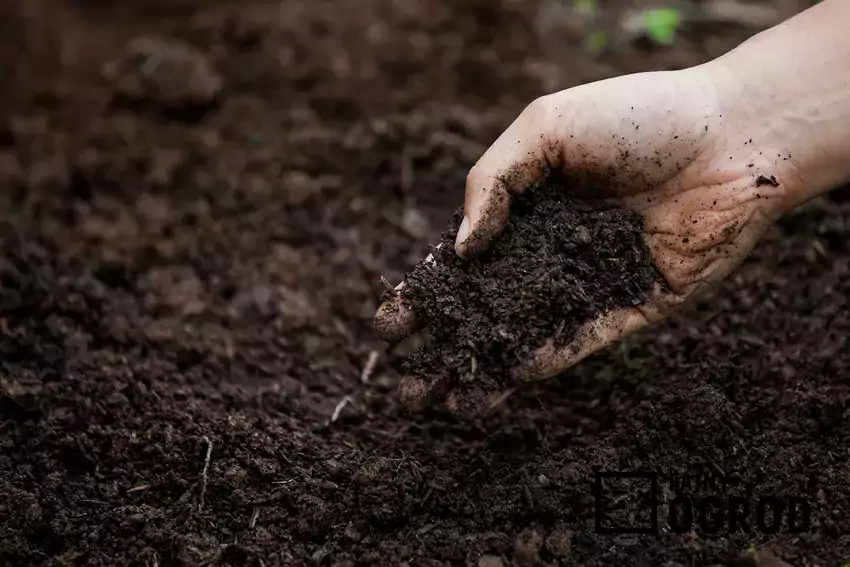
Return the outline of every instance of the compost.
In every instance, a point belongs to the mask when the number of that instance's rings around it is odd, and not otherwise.
[[[750,259],[714,293],[666,323],[586,360],[555,380],[522,389],[487,415],[467,418],[432,409],[411,413],[397,399],[398,366],[421,342],[390,352],[371,330],[384,276],[394,284],[425,257],[462,199],[468,169],[527,104],[540,94],[620,73],[691,66],[724,52],[757,30],[741,26],[684,28],[672,47],[640,47],[618,41],[604,54],[585,51],[587,30],[558,15],[567,2],[364,0],[349,12],[330,0],[271,2],[46,0],[3,4],[0,140],[0,564],[97,566],[458,565],[706,566],[731,564],[748,549],[769,550],[792,566],[841,564],[850,559],[850,397],[847,296],[850,292],[849,201],[840,191],[787,215],[768,233]],[[759,517],[759,501],[773,497],[781,524]],[[691,523],[683,512],[671,520],[671,503],[693,500]],[[635,527],[652,533],[609,533]]]
[[[422,261],[405,279],[405,285],[400,291],[390,290],[383,299],[401,301],[416,313],[417,323],[429,326],[429,337],[425,344],[402,365],[403,371],[426,382],[430,399],[437,399],[449,391],[452,395],[450,404],[463,413],[487,410],[487,398],[522,382],[522,364],[530,364],[536,350],[551,340],[556,348],[565,348],[575,340],[581,341],[582,325],[610,310],[634,307],[645,302],[655,283],[661,283],[652,266],[650,252],[643,239],[641,216],[609,204],[571,200],[569,186],[553,172],[538,184],[525,190],[514,202],[505,230],[486,253],[466,261],[454,253],[454,244],[464,210],[458,209],[432,256],[434,261]]]

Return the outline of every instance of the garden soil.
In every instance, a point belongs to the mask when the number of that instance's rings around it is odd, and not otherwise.
[[[576,200],[570,197],[572,187],[557,175],[550,174],[513,200],[506,227],[488,251],[466,260],[455,254],[454,245],[464,212],[460,206],[429,260],[421,262],[405,278],[402,290],[389,289],[382,298],[396,306],[399,301],[416,314],[417,326],[426,326],[427,341],[401,365],[408,378],[423,381],[431,403],[446,401],[450,410],[466,415],[488,410],[488,398],[499,400],[503,391],[510,390],[523,381],[520,363],[532,360],[536,351],[550,341],[555,348],[569,348],[595,337],[581,326],[614,309],[629,309],[644,303],[655,287],[664,281],[652,266],[650,250],[644,241],[642,216],[609,203]],[[399,388],[403,402],[409,386]]]
[[[397,399],[398,363],[418,346],[416,339],[389,352],[370,327],[385,277],[394,284],[426,255],[462,199],[466,171],[530,100],[545,92],[621,73],[688,66],[720,54],[756,31],[745,26],[703,26],[684,30],[673,47],[655,49],[612,41],[613,51],[590,57],[581,46],[587,31],[564,19],[564,2],[363,0],[350,12],[331,0],[272,2],[124,2],[39,0],[4,4],[0,74],[4,79],[0,134],[0,564],[97,566],[622,565],[682,566],[729,565],[749,549],[767,550],[794,567],[839,565],[850,560],[850,397],[847,296],[850,289],[849,202],[842,191],[783,217],[745,264],[711,296],[664,324],[583,362],[559,378],[520,391],[488,415],[465,419],[432,409],[408,414]]]

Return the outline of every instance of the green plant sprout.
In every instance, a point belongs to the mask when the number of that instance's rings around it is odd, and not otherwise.
[[[597,9],[597,4],[596,0],[574,0],[573,5],[575,12],[581,15],[591,17],[596,15]]]
[[[676,29],[681,24],[681,15],[678,9],[669,7],[664,8],[648,9],[642,13],[641,18],[642,27],[649,37],[657,43],[664,45],[668,45],[672,44],[675,38]]]
[[[596,54],[601,52],[607,46],[607,35],[605,31],[601,29],[596,29],[587,35],[584,40],[584,47],[587,52],[591,54]]]
[[[608,37],[606,31],[600,28],[596,28],[588,32],[583,40],[584,50],[588,53],[594,55],[598,54],[604,50],[608,43]],[[587,19],[592,24],[596,19],[598,15],[599,7],[597,0],[573,0],[573,9],[575,13]]]
[[[748,555],[749,554],[753,554],[753,555],[757,553],[757,550],[754,544],[752,543],[751,542],[747,550]]]

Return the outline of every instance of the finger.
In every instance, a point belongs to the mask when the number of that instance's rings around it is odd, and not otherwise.
[[[396,287],[396,295],[380,305],[373,319],[373,328],[377,336],[383,341],[389,343],[398,343],[418,330],[420,323],[414,311],[400,293],[402,289],[403,283]]]
[[[502,231],[508,219],[511,198],[542,177],[545,171],[560,164],[562,154],[558,137],[553,134],[557,108],[550,97],[543,97],[531,103],[484,154],[470,171],[467,178],[464,211],[464,217],[458,232],[455,249],[458,254],[467,258],[484,251]]]
[[[583,325],[579,330],[574,340],[565,346],[557,347],[551,341],[536,351],[532,358],[518,369],[519,382],[530,382],[542,380],[559,374],[578,362],[620,340],[629,334],[649,325],[655,316],[649,315],[645,309],[634,308],[612,310]]]
[[[373,318],[373,328],[377,336],[382,340],[389,343],[397,343],[422,328],[423,322],[418,319],[414,311],[404,297],[404,281],[394,288],[394,296],[380,305]],[[429,254],[423,263],[430,264],[436,263],[433,254]],[[440,249],[442,243],[435,247]]]
[[[429,380],[421,377],[406,376],[401,379],[398,388],[398,394],[402,405],[410,411],[416,412],[426,408],[445,396],[448,391],[448,380],[445,378],[438,378]]]

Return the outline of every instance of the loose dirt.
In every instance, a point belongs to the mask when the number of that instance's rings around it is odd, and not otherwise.
[[[542,93],[619,73],[691,65],[723,52],[756,30],[738,27],[683,30],[674,47],[643,51],[627,45],[599,57],[586,54],[576,22],[532,1],[363,0],[351,11],[330,0],[271,2],[42,0],[5,19],[0,65],[5,80],[0,113],[0,564],[100,566],[458,565],[727,566],[749,548],[768,549],[794,567],[840,565],[850,559],[850,407],[848,193],[815,202],[785,217],[717,294],[661,326],[577,365],[560,378],[516,393],[497,412],[468,420],[432,410],[411,414],[398,403],[396,366],[409,352],[387,353],[370,326],[384,276],[395,283],[425,256],[461,199],[468,169],[529,102]],[[682,535],[665,527],[676,490],[689,497],[721,497],[717,534],[693,524]],[[810,506],[810,526],[790,534],[787,512],[777,533],[758,528],[758,500],[773,495],[804,499]],[[651,527],[651,479],[601,479],[602,530],[596,529],[595,474],[614,471],[657,473],[658,530],[654,535],[605,533],[605,527]],[[748,499],[748,532],[724,512],[731,497]],[[541,37],[541,22],[557,28]]]
[[[451,390],[454,409],[463,413],[486,409],[486,400],[493,394],[520,384],[522,378],[518,373],[522,365],[532,362],[535,351],[549,340],[559,349],[577,340],[581,325],[612,309],[632,307],[644,302],[658,279],[642,234],[642,217],[613,205],[571,200],[569,187],[554,174],[515,198],[506,229],[486,253],[467,261],[454,253],[454,243],[464,211],[458,209],[433,254],[434,262],[422,262],[406,277],[400,300],[416,313],[419,322],[430,327],[426,343],[405,362],[402,370],[408,375],[434,382],[427,388],[432,398],[439,398]]]

